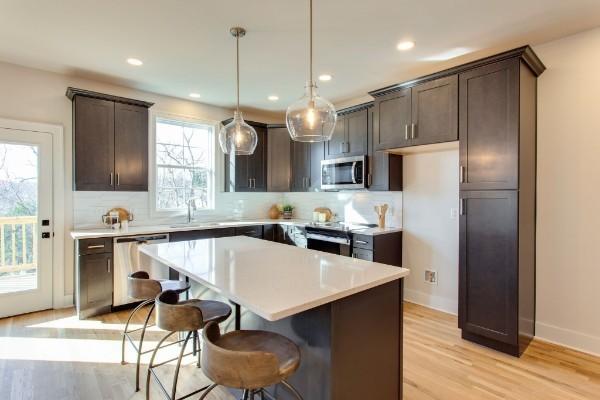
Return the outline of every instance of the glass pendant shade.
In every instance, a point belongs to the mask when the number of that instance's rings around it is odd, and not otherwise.
[[[334,106],[327,100],[319,96],[317,92],[317,86],[313,83],[308,83],[306,87],[304,96],[289,106],[286,113],[286,124],[290,135],[293,140],[301,142],[322,142],[330,140],[336,124],[337,116]]]
[[[243,118],[241,112],[235,110],[233,120],[229,123],[221,128],[219,135],[219,142],[222,150],[225,154],[238,155],[249,155],[253,154],[257,145],[258,139],[255,129],[246,123]]]

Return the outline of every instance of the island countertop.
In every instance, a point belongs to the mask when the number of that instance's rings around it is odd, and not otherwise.
[[[140,246],[140,251],[150,257],[207,287],[269,321],[276,321],[395,280],[401,279],[409,274],[408,269],[357,259],[243,236],[165,243]]]

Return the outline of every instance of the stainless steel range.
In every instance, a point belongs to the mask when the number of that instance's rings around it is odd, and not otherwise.
[[[334,222],[320,223],[314,222],[306,225],[307,248],[350,257],[352,256],[352,233],[377,226],[366,224],[353,224],[341,222]]]

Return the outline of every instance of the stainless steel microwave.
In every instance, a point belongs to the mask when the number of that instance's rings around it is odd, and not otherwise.
[[[348,157],[325,160],[321,161],[321,189],[326,190],[355,189],[364,189],[366,186],[366,164],[367,156],[362,156]]]

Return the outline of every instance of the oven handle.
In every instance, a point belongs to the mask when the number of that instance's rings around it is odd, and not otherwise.
[[[350,240],[346,238],[336,237],[327,236],[314,233],[308,233],[308,231],[306,235],[307,239],[311,239],[340,244],[350,245]]]

